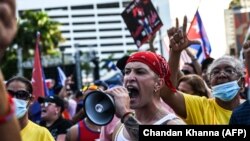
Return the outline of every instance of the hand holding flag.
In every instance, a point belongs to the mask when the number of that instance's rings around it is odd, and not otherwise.
[[[186,29],[187,27],[187,18],[185,15],[183,23],[183,27],[181,28],[179,28],[179,22],[177,17],[176,20],[176,26],[171,28],[167,31],[170,42],[170,43],[169,47],[172,48],[173,51],[180,52],[185,49],[189,46],[193,44],[200,44],[200,42],[195,40],[189,40],[187,37]]]

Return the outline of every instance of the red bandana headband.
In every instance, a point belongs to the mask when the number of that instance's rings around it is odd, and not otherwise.
[[[176,92],[176,90],[173,86],[170,80],[170,72],[169,67],[165,59],[160,55],[158,55],[152,52],[148,51],[142,51],[131,55],[128,59],[126,63],[126,64],[130,62],[141,62],[149,66],[149,68],[153,70],[160,78],[164,78],[165,82],[166,85],[174,92]]]

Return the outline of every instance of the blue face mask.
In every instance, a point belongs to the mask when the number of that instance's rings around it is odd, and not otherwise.
[[[234,81],[228,82],[223,84],[217,85],[212,87],[212,93],[214,97],[218,98],[223,101],[229,101],[233,99],[237,94],[240,89],[239,84],[238,86],[238,81],[236,80]]]
[[[15,98],[13,98],[16,108],[15,109],[15,114],[18,119],[22,118],[25,114],[27,111],[27,109],[28,101],[23,100]]]

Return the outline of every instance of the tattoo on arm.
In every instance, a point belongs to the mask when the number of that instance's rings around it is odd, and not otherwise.
[[[127,119],[128,120],[125,120],[124,124],[126,129],[128,132],[131,138],[131,139],[135,140],[139,140],[139,122],[136,120],[134,116],[130,115],[129,116]]]

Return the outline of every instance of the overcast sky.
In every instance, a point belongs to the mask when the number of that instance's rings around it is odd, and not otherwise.
[[[226,44],[224,16],[224,10],[227,9],[231,0],[169,0],[170,8],[170,13],[172,20],[172,24],[175,24],[175,17],[179,18],[182,25],[183,15],[187,15],[189,21],[191,21],[195,12],[196,12],[197,7],[199,6],[199,11],[206,31],[208,35],[208,37],[212,47],[212,50],[211,57],[217,58],[225,54],[226,52]]]

